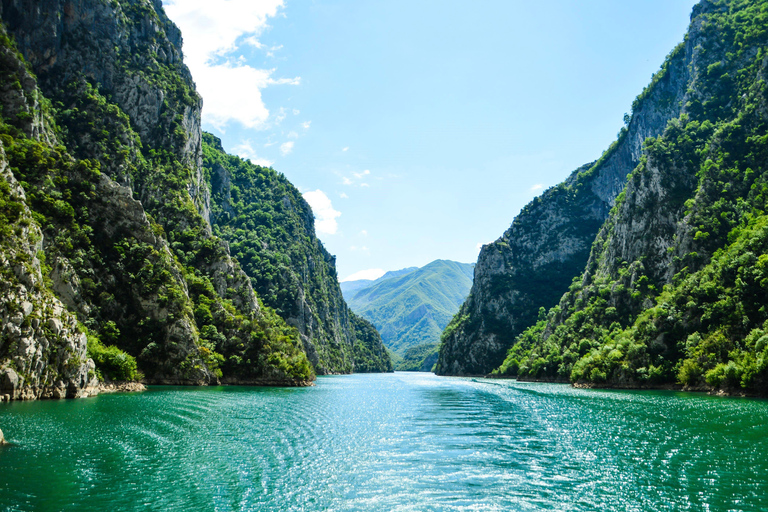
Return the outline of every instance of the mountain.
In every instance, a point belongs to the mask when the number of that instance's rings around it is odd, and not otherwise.
[[[2,217],[0,327],[0,391],[16,400],[95,393],[99,378],[182,384],[232,383],[305,385],[318,373],[391,370],[391,364],[375,328],[348,311],[337,285],[334,261],[316,240],[311,211],[292,186],[273,170],[254,167],[226,154],[199,128],[202,102],[182,58],[180,31],[166,18],[160,0],[127,0],[119,2],[52,0],[43,7],[33,0],[8,0],[0,5],[4,27],[0,33],[0,213]],[[261,246],[242,251],[242,264],[229,252],[243,232],[253,234],[251,211],[259,215],[282,207],[297,215],[276,215],[261,233]],[[230,233],[221,211],[234,211],[247,222]],[[281,196],[253,189],[280,183]],[[260,297],[254,287],[289,295]],[[254,203],[227,202],[239,193]],[[298,236],[272,244],[273,240],[290,232]],[[221,184],[235,182],[239,188],[230,190]]]
[[[299,191],[281,174],[225,153],[218,138],[203,132],[203,168],[211,193],[210,219],[214,234],[227,242],[233,255],[250,278],[253,287],[265,304],[273,308],[288,324],[297,328],[310,361],[318,374],[382,371],[391,371],[391,364],[377,332],[363,319],[356,316],[348,307],[342,295],[335,268],[335,257],[329,254],[315,235],[312,210]]]
[[[768,185],[768,54],[768,2],[704,0],[694,7],[688,33],[637,100],[618,139],[596,163],[584,167],[525,207],[502,238],[482,249],[471,294],[445,331],[437,365],[439,373],[466,374],[490,372],[528,379],[569,381],[589,386],[643,387],[677,384],[693,388],[768,392],[768,312],[765,299],[768,280],[762,268],[768,259],[768,219],[765,215]]]
[[[341,290],[346,301],[348,301],[352,298],[355,292],[368,287],[383,280],[395,277],[399,277],[414,271],[418,269],[418,267],[410,267],[394,271],[389,271],[380,277],[374,280],[365,280],[345,281],[340,283]]]
[[[436,346],[442,331],[467,295],[472,283],[473,265],[443,260],[436,260],[421,268],[412,268],[391,272],[359,288],[346,292],[347,300],[353,311],[371,321],[379,331],[387,348],[402,356],[408,348],[426,344]]]

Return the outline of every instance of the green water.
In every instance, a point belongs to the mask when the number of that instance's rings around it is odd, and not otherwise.
[[[0,448],[0,510],[219,510],[415,510],[768,510],[768,401],[668,392],[624,392],[575,390],[569,386],[436,377],[432,375],[399,373],[387,375],[361,375],[319,378],[314,388],[294,389],[156,387],[143,394],[106,395],[80,400],[0,404],[0,427],[13,446]]]

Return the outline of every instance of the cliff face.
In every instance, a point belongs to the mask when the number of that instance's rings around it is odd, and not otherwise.
[[[292,326],[298,329],[306,352],[318,374],[382,371],[392,371],[392,366],[378,332],[363,319],[355,316],[349,309],[342,296],[337,277],[334,257],[327,252],[315,234],[313,212],[301,194],[287,179],[270,168],[257,166],[224,152],[220,140],[204,132],[204,167],[212,196],[211,221],[215,234],[228,242],[232,252],[251,279],[251,283],[261,298]]]
[[[676,383],[694,388],[768,393],[767,323],[765,264],[768,259],[768,243],[765,190],[768,179],[768,92],[767,85],[768,1],[702,2],[694,8],[691,25],[685,44],[689,73],[684,109],[659,136],[646,141],[643,155],[595,240],[587,264],[556,307],[518,339],[498,372],[526,378],[568,380],[585,384],[637,387]]]
[[[669,120],[680,114],[686,101],[687,88],[690,82],[689,69],[695,57],[693,40],[689,38],[687,42],[673,51],[650,85],[633,103],[631,120],[619,134],[618,140],[597,161],[575,170],[565,182],[548,190],[524,207],[507,231],[496,241],[482,248],[476,265],[472,289],[468,298],[444,332],[436,372],[445,375],[483,375],[500,365],[517,335],[535,321],[540,307],[550,308],[554,306],[587,261],[593,240],[625,185],[626,177],[640,162],[643,141],[648,137],[660,134]]]
[[[52,1],[3,0],[0,14],[14,42],[3,36],[0,89],[3,108],[1,134],[11,175],[26,193],[23,201],[40,233],[41,287],[63,305],[61,316],[76,318],[78,336],[85,336],[88,354],[97,362],[93,375],[118,379],[142,378],[153,383],[204,384],[214,382],[291,385],[303,384],[315,377],[305,349],[321,372],[351,372],[358,368],[387,369],[389,362],[377,336],[354,337],[355,325],[344,304],[317,298],[310,319],[335,322],[342,334],[307,336],[295,330],[306,325],[299,320],[289,325],[271,308],[263,305],[253,288],[256,276],[247,274],[230,254],[228,242],[213,234],[211,223],[210,176],[204,168],[200,110],[203,105],[181,56],[181,32],[166,18],[160,1],[132,0],[118,2],[102,0]],[[311,233],[291,243],[315,247],[322,271],[316,280],[335,278],[334,262]],[[4,341],[0,346],[0,366],[11,368],[4,351],[17,347]],[[288,266],[293,274],[315,265],[311,260]],[[302,302],[304,288],[292,291],[291,301]],[[316,357],[315,353],[332,352],[337,347],[342,356]]]
[[[229,254],[227,244],[213,235],[208,221],[210,202],[202,166],[200,101],[180,54],[180,33],[164,16],[160,2],[93,2],[3,2],[1,14],[16,43],[3,36],[2,69],[2,135],[11,175],[22,187],[34,224],[41,233],[37,255],[44,260],[40,282],[44,292],[59,299],[61,321],[86,349],[98,364],[77,352],[90,375],[137,379],[136,365],[148,382],[203,384],[220,379],[261,384],[297,384],[314,377],[297,333],[271,311],[261,307],[249,279]],[[32,376],[20,362],[11,360],[18,344],[9,339],[0,344],[0,364],[27,377],[5,387],[15,389],[11,396],[29,398],[51,395],[51,391],[24,390],[56,369],[38,363]]]

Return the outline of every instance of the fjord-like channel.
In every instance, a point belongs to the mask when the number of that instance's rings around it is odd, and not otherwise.
[[[603,391],[574,389],[565,385],[437,377],[430,374],[400,373],[394,374],[320,377],[315,387],[298,389],[230,387],[206,388],[151,387],[146,393],[106,395],[79,400],[0,404],[0,427],[12,445],[0,448],[0,510],[213,510],[376,510],[768,510],[768,401],[660,391]]]

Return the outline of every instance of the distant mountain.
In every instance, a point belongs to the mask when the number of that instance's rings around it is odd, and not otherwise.
[[[437,260],[421,268],[411,268],[390,272],[374,281],[354,281],[341,284],[343,295],[352,310],[372,322],[380,332],[385,346],[400,356],[404,356],[409,348],[424,345],[437,346],[442,330],[458,310],[469,292],[472,284],[474,265],[444,260]],[[431,351],[422,346],[418,353],[426,355]],[[409,367],[415,363],[409,358]]]
[[[372,285],[384,280],[405,275],[419,269],[417,267],[409,267],[404,269],[386,272],[383,276],[374,280],[369,280],[364,279],[362,280],[340,282],[343,298],[348,302],[354,295],[358,291],[364,288],[368,288]]]

